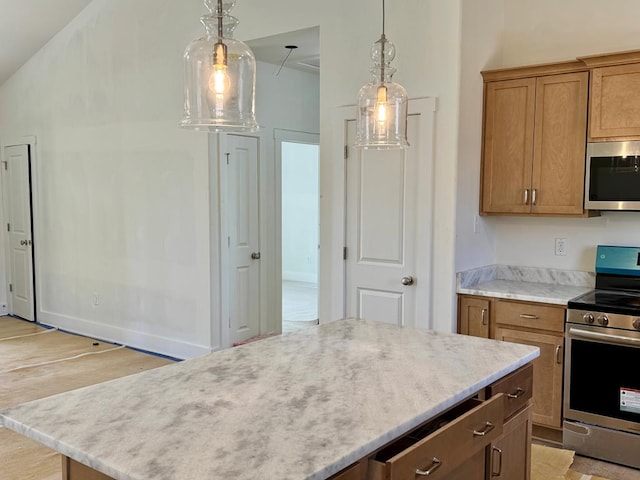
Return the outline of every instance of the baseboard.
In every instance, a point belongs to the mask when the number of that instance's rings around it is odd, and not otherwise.
[[[202,345],[198,345],[170,338],[163,337],[84,319],[43,311],[39,311],[38,316],[38,322],[56,327],[65,331],[131,347],[149,352],[180,359],[186,359],[201,356],[212,352],[214,348]]]
[[[293,272],[283,271],[282,276],[283,281],[288,281],[309,283],[316,284],[318,283],[318,278],[317,274],[300,272]]]

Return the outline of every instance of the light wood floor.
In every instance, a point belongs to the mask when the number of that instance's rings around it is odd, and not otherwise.
[[[38,325],[9,317],[0,317],[0,409],[63,392],[136,373],[172,363],[170,360],[84,337],[46,329]],[[0,427],[0,480],[61,480],[60,455],[23,436]]]

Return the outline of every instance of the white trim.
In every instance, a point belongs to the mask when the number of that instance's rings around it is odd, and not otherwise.
[[[330,249],[333,254],[324,264],[328,270],[328,280],[331,290],[325,297],[330,302],[323,305],[321,317],[328,314],[331,319],[343,318],[346,312],[345,285],[345,262],[341,254],[346,243],[346,183],[346,160],[344,155],[347,136],[347,122],[356,120],[356,106],[346,106],[338,108],[334,113],[332,125],[337,133],[332,152],[333,166],[332,178],[333,196],[330,207],[335,224],[332,232]],[[427,121],[421,123],[421,150],[418,155],[428,157],[426,171],[419,172],[420,178],[424,180],[426,185],[433,185],[434,177],[435,150],[435,113],[437,109],[437,99],[433,97],[409,99],[409,115],[423,115]],[[429,210],[424,218],[418,220],[418,231],[417,236],[421,241],[416,248],[416,275],[420,278],[431,278],[433,267],[433,192],[434,188],[418,188],[418,201],[428,205]],[[433,316],[434,282],[430,283],[427,298],[419,300],[416,314],[417,322],[416,326],[423,328],[433,328]],[[428,138],[430,131],[434,137]],[[355,148],[347,145],[348,150]]]
[[[182,359],[200,356],[210,353],[213,349],[205,345],[201,345],[180,341],[170,338],[105,324],[75,317],[42,310],[39,322],[78,334],[102,340],[120,344]]]
[[[276,318],[282,319],[282,283],[284,275],[282,269],[282,142],[298,143],[316,145],[320,146],[320,134],[297,131],[276,128],[273,130],[274,148],[274,182],[275,210],[274,239],[275,245],[274,266],[274,280],[273,293],[276,300]],[[278,321],[278,333],[282,333],[282,321]],[[322,260],[322,249],[318,253],[318,263],[320,264]],[[318,293],[320,296],[320,285],[318,281]],[[319,180],[321,175],[319,166],[318,175]]]

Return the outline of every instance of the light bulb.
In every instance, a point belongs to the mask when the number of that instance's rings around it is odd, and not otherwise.
[[[377,122],[381,124],[385,124],[387,120],[387,90],[386,86],[382,85],[377,88],[377,99],[375,107],[375,115]]]
[[[213,71],[209,79],[209,90],[217,96],[220,95],[224,95],[228,92],[230,85],[230,79],[228,75],[226,65],[214,65]]]

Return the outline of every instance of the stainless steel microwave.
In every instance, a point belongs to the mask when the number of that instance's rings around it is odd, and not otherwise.
[[[585,180],[585,209],[594,210],[640,211],[640,141],[629,141],[625,142],[610,142],[588,143]]]

